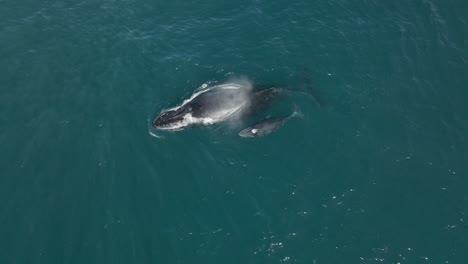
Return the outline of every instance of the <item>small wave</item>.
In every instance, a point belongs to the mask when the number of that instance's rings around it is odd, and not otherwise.
[[[148,134],[154,137],[159,139],[163,139],[164,137],[165,136],[158,135],[153,132],[151,130],[147,131],[150,133]]]

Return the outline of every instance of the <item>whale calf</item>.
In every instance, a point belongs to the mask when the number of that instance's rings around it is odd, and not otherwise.
[[[278,129],[284,125],[289,119],[297,115],[299,113],[295,111],[295,112],[288,116],[284,117],[274,118],[270,118],[264,119],[253,125],[239,132],[239,136],[244,137],[262,137],[267,135]]]

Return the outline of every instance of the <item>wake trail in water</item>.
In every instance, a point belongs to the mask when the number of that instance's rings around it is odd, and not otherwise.
[[[156,138],[160,139],[164,139],[164,136],[158,135],[153,132],[150,130],[148,130],[149,134],[150,135]]]

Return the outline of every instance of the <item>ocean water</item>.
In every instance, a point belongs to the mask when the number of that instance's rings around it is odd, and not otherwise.
[[[468,263],[468,2],[463,0],[367,1],[334,0],[330,1],[152,1],[148,0],[0,1],[0,263],[345,263]],[[309,96],[292,91],[287,99],[301,110],[302,117],[293,119],[265,138],[246,139],[236,136],[241,125],[222,124],[151,136],[147,126],[161,110],[181,102],[201,86],[224,83],[234,80],[249,80],[252,84],[312,89],[320,101],[320,105]]]

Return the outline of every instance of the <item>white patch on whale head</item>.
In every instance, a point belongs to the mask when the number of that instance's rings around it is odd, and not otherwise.
[[[191,113],[187,113],[189,114],[184,115],[184,121],[181,121],[188,125],[193,124],[203,124],[207,125],[212,124],[216,121],[212,118],[199,118],[193,117]]]
[[[256,134],[258,131],[258,129],[255,129],[255,128],[250,131],[254,134]]]

